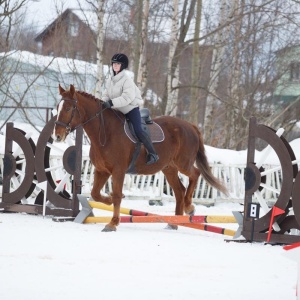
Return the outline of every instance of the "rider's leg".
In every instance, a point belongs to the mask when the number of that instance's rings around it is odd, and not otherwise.
[[[149,165],[155,163],[159,158],[155,150],[151,140],[147,133],[142,129],[141,124],[141,118],[139,108],[135,108],[125,115],[129,119],[133,126],[136,134],[138,138],[144,145],[147,150],[148,154],[147,156],[147,160],[146,164]]]

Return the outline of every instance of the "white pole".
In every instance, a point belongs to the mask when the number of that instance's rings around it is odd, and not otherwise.
[[[45,182],[41,182],[37,184],[37,187],[41,188],[44,192],[43,205],[43,219],[45,216],[46,210],[46,206],[47,190],[47,181],[43,181]]]
[[[256,163],[256,167],[259,169],[262,165],[265,160],[270,153],[272,149],[272,148],[269,144],[264,150],[262,155],[259,161]],[[279,128],[276,133],[276,134],[279,138],[284,133],[284,129],[283,128]]]

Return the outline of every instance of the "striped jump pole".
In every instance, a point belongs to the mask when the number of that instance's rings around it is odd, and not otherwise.
[[[149,213],[141,211],[124,208],[121,207],[120,210],[121,213],[133,216],[152,216],[165,217],[165,219],[171,219],[165,222],[169,222],[167,223],[173,222],[177,224],[180,223],[237,223],[237,222],[234,216],[211,215],[203,215],[191,216],[183,215],[167,216],[163,216]],[[93,201],[89,201],[90,207],[104,210],[113,211],[113,207],[102,203]],[[144,223],[145,222],[143,218],[136,218],[134,222]],[[155,221],[155,217],[152,221],[150,217],[148,222],[159,222],[160,221]]]
[[[121,217],[120,222],[129,223],[168,223],[177,224],[184,223],[182,224],[189,223],[236,223],[235,217],[227,216],[222,217],[218,216],[200,216],[176,215],[169,216],[165,215],[151,215],[141,215],[137,216],[132,214],[131,217]],[[101,219],[103,217],[88,217],[87,219],[92,218],[96,221],[99,218],[97,222],[102,222]]]
[[[185,223],[180,222],[175,224],[177,225],[191,228],[230,236],[236,236],[236,231],[229,229],[224,228],[211,225],[201,224],[203,223],[237,223],[236,219],[232,216],[192,216],[195,217],[201,217],[202,221],[200,225],[199,223],[190,223],[189,218],[191,216],[168,216],[173,218],[173,225],[174,223],[175,217],[185,217]],[[163,216],[154,214],[142,211],[125,208],[121,207],[120,209],[120,213],[133,216],[134,217],[140,217],[144,216],[145,217],[154,216],[165,217]],[[95,223],[99,222],[107,223],[111,221],[111,217],[92,217],[88,216],[82,221],[85,223]],[[102,209],[102,210],[113,211],[113,207],[99,202],[91,201],[86,201],[91,208]],[[131,222],[128,218],[121,216],[120,221],[125,223]],[[164,222],[172,224],[172,221],[166,221],[166,218]],[[145,221],[150,222],[150,219],[145,219]],[[133,220],[135,221],[137,223],[138,219]]]
[[[180,218],[183,217],[190,217],[188,216],[164,216],[158,215],[152,216],[120,216],[120,222],[123,223],[169,223],[175,225],[183,226],[200,230],[231,236],[235,236],[236,231],[211,225],[207,225],[202,223],[185,223],[187,218]],[[111,221],[111,217],[107,216],[90,216],[92,217],[87,217],[84,223],[108,223]]]

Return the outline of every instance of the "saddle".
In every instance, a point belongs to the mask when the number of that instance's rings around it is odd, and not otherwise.
[[[163,141],[165,137],[162,128],[156,123],[151,119],[149,110],[147,108],[143,108],[139,110],[141,115],[142,121],[142,128],[148,135],[151,139],[152,143],[158,143]],[[131,141],[136,144],[132,159],[126,172],[128,174],[137,174],[135,167],[135,162],[138,157],[140,153],[141,147],[141,143],[137,137],[134,131],[134,129],[132,125],[129,120],[126,120],[125,124],[124,125],[124,130],[126,134]]]
[[[145,108],[143,108],[139,110],[141,115],[142,121],[142,128],[148,135],[151,139],[152,143],[158,143],[163,141],[165,137],[162,128],[156,123],[151,119],[149,109]],[[137,137],[134,131],[134,129],[132,125],[128,119],[126,119],[126,121],[124,125],[124,130],[127,136],[133,143],[137,143],[140,142]]]

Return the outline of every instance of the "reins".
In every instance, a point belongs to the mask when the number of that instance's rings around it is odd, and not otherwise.
[[[82,120],[82,118],[79,110],[77,105],[78,101],[75,94],[74,97],[76,99],[69,99],[62,97],[61,101],[64,100],[64,101],[68,101],[73,103],[71,115],[70,120],[66,123],[63,122],[58,120],[54,122],[57,125],[59,125],[66,128],[67,135],[68,134],[74,131],[80,127],[82,126],[82,127],[89,123],[91,121],[96,118],[100,118],[99,133],[99,142],[102,147],[106,144],[105,119],[104,121],[103,112],[108,108],[102,108],[103,101],[102,103],[101,100],[100,100],[96,98],[101,106],[100,110],[95,113],[95,115],[94,115],[84,122],[82,122],[73,128],[71,128],[71,123],[75,115],[76,110],[77,111],[79,115],[80,120]],[[116,111],[112,110],[116,116],[124,125],[125,121],[126,120],[122,120],[122,118],[118,115]],[[101,142],[101,131],[102,127],[104,130],[104,140],[105,141]]]

